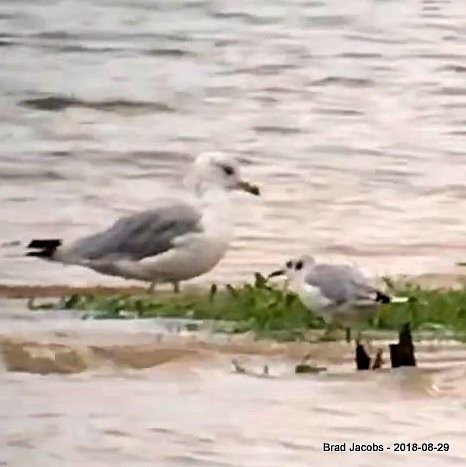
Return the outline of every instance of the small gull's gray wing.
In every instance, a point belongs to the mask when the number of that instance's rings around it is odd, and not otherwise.
[[[308,272],[305,278],[306,283],[315,287],[318,287],[324,296],[338,305],[349,301],[361,298],[367,298],[371,290],[364,277],[358,270],[350,266],[344,265],[317,264]]]
[[[166,205],[158,208],[137,213],[120,218],[108,229],[99,233],[85,237],[76,241],[71,247],[71,253],[82,259],[93,260],[128,259],[136,261],[166,252],[174,246],[173,242],[176,238],[190,233],[201,232],[202,228],[200,224],[201,213],[188,204],[179,203]]]

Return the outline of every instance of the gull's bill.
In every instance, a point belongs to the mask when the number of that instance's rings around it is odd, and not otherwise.
[[[260,196],[260,190],[258,186],[254,184],[252,184],[246,181],[240,181],[237,185],[238,189],[246,192],[251,194],[255,196]]]

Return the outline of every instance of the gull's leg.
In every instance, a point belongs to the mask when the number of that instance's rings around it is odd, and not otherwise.
[[[154,293],[155,289],[155,287],[157,283],[154,279],[153,282],[152,280],[147,291],[148,294],[151,295]]]
[[[180,286],[178,281],[175,281],[171,284],[173,284],[173,289],[175,294],[178,294],[180,291]]]
[[[351,304],[347,304],[347,305],[342,307],[345,316],[342,320],[342,325],[345,332],[345,339],[347,343],[351,343],[351,337],[352,335],[351,326],[354,325],[354,319],[359,317],[359,311],[361,310]]]
[[[348,325],[346,328],[345,326],[345,330],[346,342],[349,343],[351,342],[351,329]]]

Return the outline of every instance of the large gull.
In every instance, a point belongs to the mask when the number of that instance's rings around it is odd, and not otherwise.
[[[178,292],[179,282],[199,276],[209,271],[221,260],[228,248],[232,235],[233,204],[230,199],[230,195],[233,190],[241,190],[259,196],[259,189],[241,179],[238,161],[222,153],[202,153],[195,160],[191,170],[185,180],[187,185],[192,189],[192,200],[167,200],[160,202],[151,209],[120,218],[107,229],[69,243],[65,242],[60,239],[35,239],[29,242],[27,255],[71,265],[83,266],[103,274],[150,282],[149,292],[153,291],[157,283],[170,282]]]
[[[338,322],[347,326],[347,339],[349,339],[349,326],[360,320],[369,318],[375,315],[380,304],[397,303],[403,303],[408,301],[408,297],[400,297],[390,296],[376,287],[367,280],[358,268],[344,264],[333,264],[317,263],[311,255],[304,255],[300,257],[288,260],[282,269],[272,272],[269,277],[283,275],[287,277],[291,291],[295,292],[306,307],[316,313],[321,315],[326,323],[330,324]]]

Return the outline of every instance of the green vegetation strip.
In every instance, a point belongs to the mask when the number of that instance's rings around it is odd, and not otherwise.
[[[34,306],[30,308],[78,309],[86,311],[82,317],[98,319],[149,318],[159,317],[172,318],[183,318],[222,323],[229,323],[228,332],[239,332],[252,331],[259,335],[265,335],[285,340],[306,339],[306,330],[327,328],[322,318],[306,309],[295,295],[269,284],[263,276],[256,272],[253,283],[234,287],[230,285],[220,288],[213,284],[209,290],[202,292],[187,292],[178,294],[130,295],[124,294],[107,297],[90,295],[71,295],[62,299],[57,303]],[[359,329],[384,330],[399,330],[404,323],[410,322],[412,331],[435,331],[445,336],[460,337],[466,335],[466,287],[459,290],[426,290],[414,285],[406,285],[399,287],[387,280],[387,284],[395,294],[408,296],[412,299],[408,303],[398,304],[382,305],[374,318],[361,324]]]

